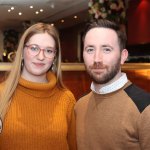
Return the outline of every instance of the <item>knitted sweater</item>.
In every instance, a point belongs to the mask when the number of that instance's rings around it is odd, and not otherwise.
[[[12,98],[12,102],[6,115],[3,124],[3,129],[0,135],[0,149],[5,150],[76,150],[75,133],[75,126],[74,109],[75,99],[72,93],[68,90],[59,89],[56,85],[56,78],[53,73],[49,73],[48,76],[49,83],[35,83],[24,80],[26,79],[21,78],[14,94]]]
[[[102,95],[91,92],[87,95],[81,98],[77,103],[75,107],[77,132],[77,146],[78,150],[150,150],[150,95],[134,85],[128,82],[123,88],[111,93]]]

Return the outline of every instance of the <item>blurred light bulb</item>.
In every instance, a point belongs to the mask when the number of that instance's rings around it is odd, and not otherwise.
[[[19,12],[18,15],[22,15],[22,12]]]

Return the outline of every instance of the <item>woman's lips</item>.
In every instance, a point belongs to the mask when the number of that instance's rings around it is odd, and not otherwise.
[[[42,63],[32,63],[36,66],[38,67],[42,67],[46,64]]]

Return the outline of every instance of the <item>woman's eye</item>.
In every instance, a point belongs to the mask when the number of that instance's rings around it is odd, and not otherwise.
[[[54,53],[54,51],[50,49],[46,49],[46,53]]]
[[[33,51],[38,51],[39,50],[38,47],[32,46],[30,49]]]

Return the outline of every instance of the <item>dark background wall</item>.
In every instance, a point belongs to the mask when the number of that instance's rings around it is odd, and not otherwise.
[[[150,62],[150,0],[130,0],[129,2],[129,6],[127,12],[127,21],[126,30],[128,39],[127,43],[127,47],[130,56],[128,62]],[[82,41],[80,41],[81,43],[80,47],[81,49],[80,56],[80,60],[78,57],[77,52],[79,48],[79,35],[82,35],[82,31],[83,32],[87,22],[83,22],[74,26],[66,28],[60,30],[62,50],[62,61],[65,62],[79,62],[81,59],[81,63],[83,61],[82,56],[82,49],[83,49],[82,45]]]
[[[128,20],[127,28],[128,42],[129,45],[141,44],[145,44],[150,43],[150,0],[130,0],[129,3],[129,8],[127,12]]]

